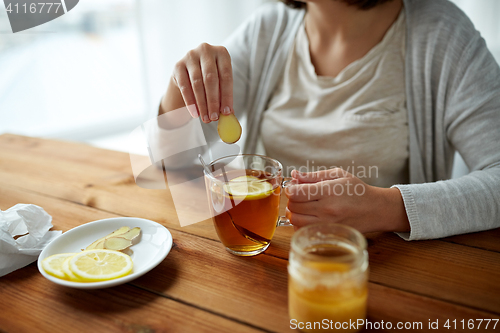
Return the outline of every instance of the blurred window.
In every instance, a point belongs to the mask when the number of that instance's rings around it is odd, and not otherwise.
[[[500,1],[496,0],[452,0],[455,4],[465,12],[469,17],[486,42],[488,47],[496,59],[497,62],[500,63]]]
[[[141,59],[136,18],[136,4],[134,0],[81,0],[74,9],[54,20],[35,28],[12,34],[5,7],[0,12],[0,133],[10,132],[33,136],[52,137],[74,140],[83,140],[102,135],[132,129],[145,119],[144,80]]]

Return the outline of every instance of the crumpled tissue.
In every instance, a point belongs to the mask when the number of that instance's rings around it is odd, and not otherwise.
[[[30,204],[18,204],[4,211],[0,211],[0,277],[25,266],[35,261],[43,249],[47,245],[54,239],[61,235],[63,231],[48,231],[52,226],[52,217],[44,211],[41,207]],[[21,237],[15,238],[17,236]]]

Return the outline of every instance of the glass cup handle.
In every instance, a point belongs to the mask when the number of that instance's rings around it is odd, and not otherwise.
[[[280,216],[278,219],[277,225],[278,227],[283,226],[293,226],[288,218],[284,216]]]
[[[278,228],[280,226],[293,226],[290,221],[286,216],[281,216],[278,219],[277,224]],[[283,180],[281,186],[283,189],[287,187],[288,186],[296,184],[296,180],[294,179],[286,179],[288,180]]]

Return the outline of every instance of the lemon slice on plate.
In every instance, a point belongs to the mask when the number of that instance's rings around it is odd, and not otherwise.
[[[72,272],[69,267],[69,262],[73,256],[70,256],[63,261],[62,266],[62,270],[64,273],[67,280],[78,282],[81,282],[81,279]]]
[[[247,176],[243,176],[237,177],[231,180],[226,184],[224,184],[224,190],[234,198],[238,199],[253,200],[261,199],[266,197],[270,195],[273,191],[273,187],[268,181],[260,179],[254,176]]]
[[[73,256],[68,262],[70,270],[82,281],[88,282],[109,280],[119,278],[129,274],[133,268],[133,262],[129,255],[117,251],[102,249],[84,251]]]
[[[75,253],[60,253],[62,254],[57,254],[50,256],[46,258],[42,261],[42,266],[45,271],[49,274],[53,276],[58,278],[65,279],[66,275],[61,267],[66,259],[75,255]]]

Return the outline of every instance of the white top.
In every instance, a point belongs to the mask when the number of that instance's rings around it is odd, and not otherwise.
[[[266,155],[277,159],[283,163],[285,174],[289,174],[294,168],[300,171],[315,171],[321,168],[340,167],[371,185],[386,187],[396,184],[408,183],[408,127],[405,90],[404,64],[405,54],[405,17],[403,9],[397,20],[390,28],[382,40],[362,58],[353,62],[345,68],[335,77],[318,76],[310,59],[308,39],[303,22],[297,33],[294,46],[289,53],[283,74],[263,116],[261,132]]]

